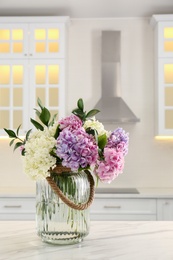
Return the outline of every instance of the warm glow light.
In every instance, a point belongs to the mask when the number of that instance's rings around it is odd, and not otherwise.
[[[8,65],[0,65],[0,84],[5,85],[5,84],[9,84],[10,82],[10,66]]]
[[[48,39],[51,40],[57,40],[59,37],[59,30],[57,29],[49,29],[48,32]]]
[[[45,29],[36,29],[35,32],[35,39],[38,40],[45,40],[46,38],[46,33]]]
[[[35,81],[37,85],[44,84],[46,84],[46,66],[44,65],[36,65],[35,68]]]
[[[168,84],[173,83],[173,64],[165,64],[164,67],[164,82]]]
[[[13,84],[18,85],[18,84],[22,84],[23,82],[23,66],[21,65],[14,65],[13,68]]]
[[[164,28],[164,38],[173,38],[173,27],[167,27],[169,28]]]
[[[168,52],[172,52],[173,50],[173,41],[165,41],[164,44],[164,51]]]
[[[13,30],[12,31],[12,39],[15,40],[23,40],[23,30],[21,29],[15,29]]]
[[[173,136],[155,136],[155,139],[158,140],[173,140]]]
[[[2,30],[4,29],[0,30],[0,40],[9,40],[10,38],[10,31],[8,30]]]

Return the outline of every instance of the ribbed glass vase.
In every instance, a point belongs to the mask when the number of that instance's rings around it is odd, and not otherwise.
[[[42,241],[47,242],[53,244],[71,244],[78,243],[82,241],[84,237],[88,235],[89,231],[90,220],[89,215],[89,208],[84,210],[77,210],[70,207],[61,200],[58,196],[52,189],[47,180],[41,180],[36,182],[36,212],[37,234],[41,237]],[[66,196],[68,198],[76,204],[84,203],[88,200],[90,189],[90,187],[86,173],[82,171],[78,173],[70,173],[52,174],[52,178],[56,184]]]

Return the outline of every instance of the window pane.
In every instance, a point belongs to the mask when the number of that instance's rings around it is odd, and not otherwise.
[[[173,110],[165,110],[165,128],[168,129],[173,129]]]
[[[59,100],[58,93],[58,88],[50,88],[49,91],[49,106],[58,106],[58,98]]]
[[[35,44],[36,47],[36,51],[35,49],[36,53],[41,53],[39,52],[44,53],[46,50],[46,44],[43,42],[36,42],[36,46]]]
[[[14,85],[18,84],[17,85],[19,84],[23,84],[23,66],[19,65],[14,65],[13,68],[13,83]]]
[[[57,115],[56,120],[59,120],[58,115],[58,110],[49,110],[51,115],[51,119],[56,113]]]
[[[168,84],[171,83],[173,83],[173,64],[165,64],[164,67],[164,82]]]
[[[10,93],[9,88],[0,88],[0,106],[7,106],[7,108],[10,104]]]
[[[23,40],[23,30],[21,29],[15,29],[13,30],[12,31],[12,39],[15,40]]]
[[[14,88],[13,93],[13,106],[19,106],[19,107],[23,105],[22,99],[23,101],[22,94],[22,88]]]
[[[51,40],[58,40],[59,38],[59,30],[57,29],[49,29],[48,32],[48,39]]]
[[[49,52],[51,53],[55,53],[59,52],[59,44],[56,42],[50,42],[49,45]]]
[[[1,130],[3,128],[9,128],[10,127],[9,122],[9,111],[4,110],[6,111],[4,111],[0,110],[0,126]]]
[[[10,53],[10,44],[8,43],[0,43],[0,53]]]
[[[35,32],[35,39],[38,40],[45,40],[46,38],[46,33],[45,29],[36,29]]]
[[[19,42],[15,42],[14,44],[13,42],[13,53],[22,53],[23,51],[23,43]]]
[[[173,38],[173,27],[167,27],[169,28],[164,28],[164,38]]]
[[[5,30],[0,30],[0,40],[9,40],[10,38],[10,30],[7,30],[3,29]]]
[[[37,107],[37,98],[40,98],[43,104],[45,104],[45,88],[36,88],[36,99],[35,104]]]
[[[165,106],[173,106],[173,87],[166,87],[165,90]]]
[[[4,85],[5,84],[9,84],[10,82],[10,66],[8,65],[0,65],[0,84]]]
[[[44,65],[37,65],[35,68],[35,81],[37,85],[42,84],[46,84],[46,66]]]
[[[59,80],[59,66],[57,65],[49,65],[48,68],[49,82],[49,84],[58,84]]]
[[[13,129],[17,129],[18,127],[22,122],[22,111],[18,110],[20,111],[13,111]]]
[[[172,52],[173,50],[173,41],[165,41],[164,46],[164,51],[168,52]]]

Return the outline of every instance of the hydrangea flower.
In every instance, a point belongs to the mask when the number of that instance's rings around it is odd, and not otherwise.
[[[80,129],[78,128],[82,127],[82,122],[80,118],[75,115],[73,115],[73,114],[65,118],[60,120],[59,122],[60,126],[61,131],[62,130],[66,128],[67,128],[70,130]]]
[[[29,138],[25,145],[25,155],[23,158],[24,165],[24,169],[25,173],[35,180],[45,178],[49,175],[49,171],[50,167],[53,167],[56,163],[56,158],[50,155],[50,153],[52,149],[55,145],[56,144],[56,140],[51,136],[50,135],[48,131],[44,131],[36,130],[35,132],[31,133]]]
[[[112,132],[109,137],[108,140],[106,147],[111,148],[115,148],[117,152],[122,152],[124,156],[127,155],[128,151],[129,140],[129,136],[128,133],[126,133],[122,128],[118,128]]]
[[[62,159],[62,165],[67,167],[71,167],[72,171],[77,171],[80,167],[84,168],[91,165],[95,164],[96,161],[98,157],[98,148],[94,139],[91,135],[87,134],[83,128],[78,128],[80,129],[76,130],[71,131],[67,128],[62,131],[57,139],[56,149],[57,147],[56,153],[58,157]]]
[[[94,116],[91,120],[86,120],[84,124],[84,127],[85,129],[89,128],[94,129],[97,131],[99,137],[100,136],[104,134],[106,134],[108,137],[108,131],[105,130],[103,124],[97,120],[96,120]]]
[[[124,166],[124,157],[122,152],[118,152],[114,149],[110,148],[105,148],[104,151],[104,160],[98,161],[96,166],[95,171],[96,174],[102,182],[110,183],[112,181],[121,173],[122,173]]]

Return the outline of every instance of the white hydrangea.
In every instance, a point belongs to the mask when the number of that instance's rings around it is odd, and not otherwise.
[[[93,117],[92,119],[85,121],[84,126],[85,129],[89,128],[89,127],[93,129],[97,130],[98,134],[98,136],[102,136],[100,135],[106,134],[107,136],[109,135],[108,130],[107,132],[104,128],[104,125]]]
[[[52,150],[56,143],[56,140],[52,137],[50,132],[46,128],[44,131],[36,130],[35,132],[31,133],[29,138],[26,144],[25,145],[25,156],[23,157],[24,163],[24,169],[25,173],[35,180],[39,179],[46,178],[49,174],[48,170],[56,164],[56,158],[50,155],[50,151]]]

